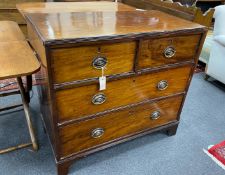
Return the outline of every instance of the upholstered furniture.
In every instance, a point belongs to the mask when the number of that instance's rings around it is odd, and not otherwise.
[[[31,139],[31,143],[22,144],[8,148],[2,149],[0,150],[0,154],[6,153],[11,151],[29,146],[32,146],[35,151],[38,147],[33,128],[31,121],[29,109],[29,103],[30,99],[29,92],[32,86],[32,82],[28,82],[27,83],[26,88],[23,84],[21,76],[26,76],[31,81],[31,75],[39,70],[40,65],[21,31],[20,31],[19,27],[15,22],[9,21],[0,21],[0,67],[1,65],[0,74],[0,80],[10,78],[16,78],[17,80],[19,89],[21,96],[26,118],[27,123]],[[4,96],[15,95],[15,93],[9,93],[0,94],[0,98]],[[1,108],[0,111],[7,110],[12,108],[12,106],[7,108]],[[13,106],[16,107],[18,106]]]
[[[221,82],[225,84],[225,5],[220,5],[222,6],[217,6],[215,9],[215,15],[214,13],[215,22],[214,27],[212,44],[211,48],[210,55],[206,70],[207,78],[210,76]]]
[[[208,64],[210,55],[210,52],[214,41],[213,40],[213,30],[209,30],[207,33],[207,35],[205,41],[203,45],[202,51],[199,58],[200,61],[206,64]]]

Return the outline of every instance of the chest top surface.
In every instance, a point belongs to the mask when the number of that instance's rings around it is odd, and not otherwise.
[[[86,12],[95,11],[133,11],[136,9],[133,7],[129,6],[125,4],[113,2],[101,1],[97,1],[93,2],[46,2],[20,3],[16,6],[19,11],[24,15],[27,13],[44,13],[71,12],[83,12],[88,11]]]
[[[150,11],[114,11],[82,12],[76,12],[54,13],[30,13],[26,15],[27,20],[31,23],[40,37],[44,43],[48,43],[55,42],[60,40],[64,42],[78,42],[102,40],[108,40],[122,38],[134,38],[162,33],[164,34],[173,32],[177,33],[182,32],[185,30],[194,30],[201,29],[204,27],[198,24],[175,17],[159,11],[152,10]]]

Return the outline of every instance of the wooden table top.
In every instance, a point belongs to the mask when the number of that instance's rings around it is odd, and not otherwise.
[[[19,10],[21,14],[32,13],[53,13],[72,12],[82,12],[101,11],[132,11],[136,10],[136,9],[130,6],[121,3],[102,1],[97,1],[95,2],[51,2],[43,3],[39,2],[33,3],[20,3],[16,5],[17,9]]]
[[[16,22],[10,21],[0,21],[0,42],[6,42],[17,41],[22,40],[22,41],[26,40],[24,36],[21,32],[19,27]]]
[[[204,28],[201,25],[169,15],[165,13],[158,11],[150,10],[152,11],[121,11],[107,12],[103,11],[99,12],[77,12],[55,13],[34,13],[26,14],[27,20],[35,27],[43,42],[56,42],[59,40],[66,42],[70,41],[75,42],[99,40],[105,39],[109,40],[114,39],[120,37],[137,37],[141,35],[145,35],[159,33],[161,32],[165,34],[168,32],[177,32],[191,29]]]
[[[15,22],[7,21],[0,21],[0,67],[1,65],[0,74],[0,79],[15,78],[21,76],[30,75],[35,72],[40,68],[40,65],[32,50],[28,44],[24,36]]]
[[[38,61],[30,47],[26,41],[20,41],[16,42],[0,42],[0,63],[1,67],[0,72],[0,79],[14,78],[17,77],[23,76],[30,75],[38,70],[39,70],[40,65]]]

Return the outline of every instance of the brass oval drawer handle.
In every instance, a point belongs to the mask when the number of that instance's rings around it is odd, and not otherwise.
[[[97,138],[101,137],[104,133],[104,129],[102,128],[95,128],[97,129],[92,130],[91,135],[93,138]]]
[[[99,93],[99,94],[94,95],[92,99],[92,103],[96,105],[104,103],[106,101],[106,97],[103,93]]]
[[[164,55],[166,58],[170,58],[174,56],[176,52],[175,48],[170,46],[168,46],[164,51]]]
[[[102,56],[98,56],[95,58],[94,59],[92,63],[92,66],[97,69],[100,69],[106,66],[107,62],[107,58]]]
[[[160,116],[160,111],[154,111],[153,113],[152,111],[151,118],[153,120],[155,120],[159,118]]]
[[[168,88],[168,82],[166,80],[162,80],[158,82],[157,86],[158,90],[164,90]]]

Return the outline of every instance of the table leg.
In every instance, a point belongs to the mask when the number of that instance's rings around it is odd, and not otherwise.
[[[25,143],[27,144],[22,144],[8,148],[0,150],[0,154],[3,154],[13,151],[27,147],[31,146],[33,144],[29,143]]]
[[[27,101],[25,88],[24,88],[21,77],[17,77],[17,80],[19,88],[21,95],[23,105],[26,119],[27,122],[30,135],[33,147],[34,150],[38,150],[38,146],[35,136],[34,131],[31,120],[30,116],[29,105],[28,101]]]
[[[30,94],[29,94],[32,89],[32,75],[28,75],[27,77],[26,75],[26,84],[27,84],[25,93],[26,93],[27,102],[29,103],[30,101]]]

